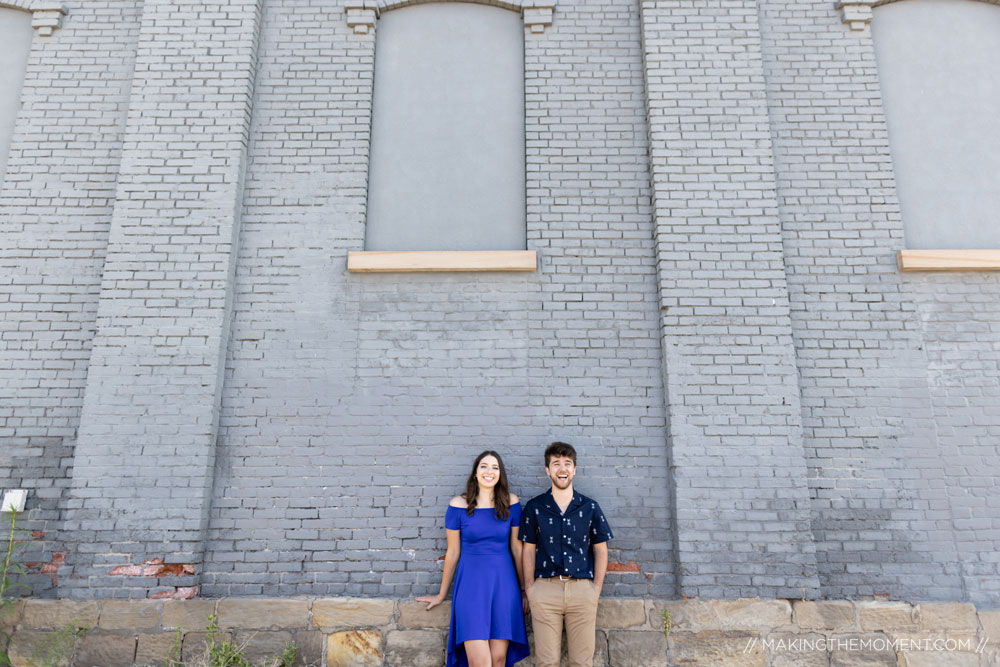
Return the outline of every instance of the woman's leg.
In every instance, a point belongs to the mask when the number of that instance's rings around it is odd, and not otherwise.
[[[470,667],[491,667],[490,641],[484,640],[468,640],[463,643],[465,648],[466,656]]]
[[[489,647],[492,663],[492,667],[505,667],[508,648],[509,644],[509,640],[493,639],[489,639]]]

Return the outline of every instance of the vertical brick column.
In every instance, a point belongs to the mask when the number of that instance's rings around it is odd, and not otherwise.
[[[197,583],[199,569],[212,480],[221,378],[230,307],[231,287],[255,69],[261,0],[145,1],[120,169],[76,453],[65,527],[73,542],[66,563],[74,565],[73,578],[63,580],[64,595],[102,595],[105,588],[129,588],[128,597],[189,595]],[[183,567],[140,566],[157,558]]]
[[[989,289],[964,303],[955,296],[985,288],[966,273],[964,286],[943,285],[941,274],[908,278],[898,272],[894,251],[905,247],[871,31],[851,31],[833,5],[821,0],[761,0],[759,10],[786,266],[803,410],[804,443],[812,493],[812,526],[817,539],[817,562],[824,598],[882,594],[911,599],[965,599],[984,584],[983,572],[962,576],[981,553],[996,553],[985,524],[972,522],[971,508],[954,505],[972,500],[976,488],[995,486],[995,466],[969,456],[974,436],[953,428],[963,422],[986,428],[987,414],[976,416],[969,400],[949,395],[938,405],[932,396],[946,384],[933,374],[944,366],[928,359],[934,354],[934,321],[949,313],[940,333],[954,336],[964,325],[983,330],[983,341],[996,339],[985,324],[998,299]],[[984,398],[983,387],[997,386],[996,379],[970,381],[970,367],[955,354],[971,354],[970,363],[986,363],[992,351],[963,338],[959,349],[945,354],[973,393]],[[938,286],[944,299],[921,312],[919,291],[907,286],[927,279]],[[951,530],[962,524],[970,527],[967,540]],[[961,312],[980,303],[988,312]],[[960,421],[949,419],[947,406],[953,406]],[[985,522],[998,512],[982,507]]]
[[[676,513],[676,543],[681,593],[705,597],[771,596],[788,597],[814,596],[818,588],[814,544],[812,540],[798,387],[778,217],[756,4],[748,0],[644,0],[641,5],[648,107],[663,350]]]
[[[141,12],[138,0],[91,0],[65,3],[68,13],[62,27],[50,37],[34,36],[21,93],[21,105],[0,190],[0,488],[28,489],[26,511],[17,522],[33,536],[20,555],[21,561],[48,563],[57,571],[33,574],[28,578],[36,595],[50,589],[66,570],[57,566],[64,554],[60,530],[64,502],[71,480],[73,453],[83,400],[106,246],[112,213]]]

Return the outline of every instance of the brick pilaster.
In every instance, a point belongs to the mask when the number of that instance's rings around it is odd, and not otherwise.
[[[641,5],[647,92],[661,318],[676,516],[676,543],[681,593],[704,597],[737,597],[745,594],[782,597],[814,596],[817,592],[815,549],[811,534],[799,395],[781,243],[756,4],[748,1],[645,0]]]
[[[130,596],[165,594],[196,585],[198,576],[177,568],[156,569],[157,575],[132,577],[143,569],[128,568],[159,557],[169,564],[192,565],[199,571],[212,482],[219,401],[255,71],[261,0],[148,0],[144,6],[117,191],[103,278],[65,527],[75,543],[67,562],[74,566],[74,578],[63,580],[68,594],[79,588],[131,587]]]

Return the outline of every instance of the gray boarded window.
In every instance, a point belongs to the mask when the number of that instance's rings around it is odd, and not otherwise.
[[[33,31],[31,25],[32,15],[26,11],[0,7],[0,43],[4,44],[0,52],[0,184],[3,179],[17,114],[20,107],[20,97]]]
[[[523,23],[518,13],[495,7],[471,3],[451,2],[416,5],[384,12],[377,27],[366,238],[366,250],[523,250],[526,246],[525,199],[524,70]]]
[[[969,0],[907,0],[876,7],[872,28],[907,247],[914,249],[1000,248],[1000,51],[1000,6]]]

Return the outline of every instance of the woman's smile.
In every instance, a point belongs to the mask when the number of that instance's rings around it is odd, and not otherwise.
[[[476,473],[477,480],[480,486],[490,488],[494,487],[499,482],[500,476],[500,468],[499,463],[495,457],[491,456],[486,456],[480,462],[477,468]]]

